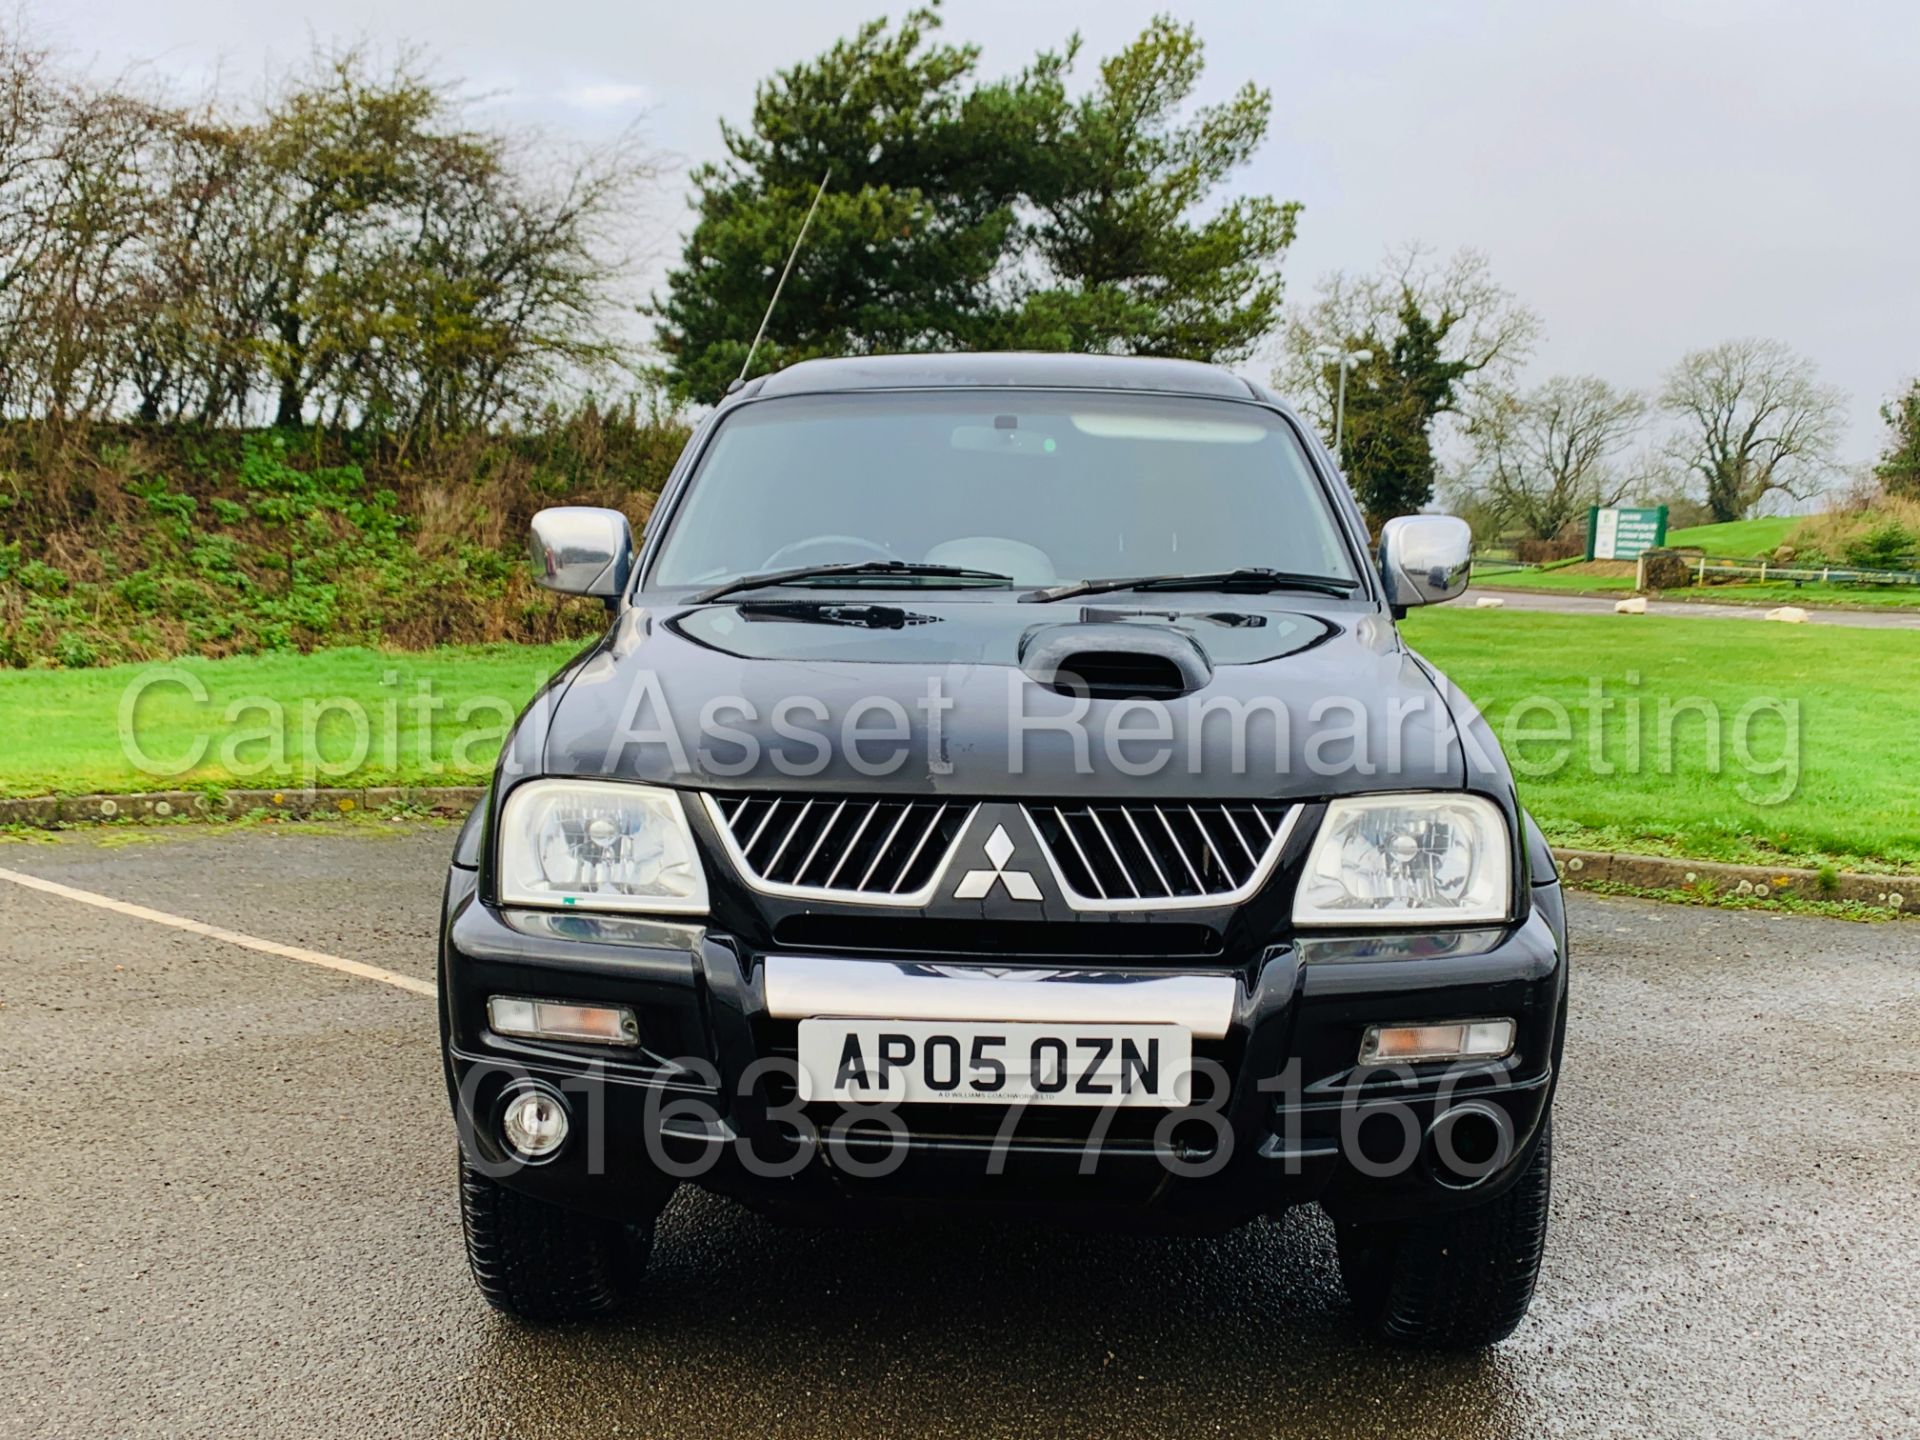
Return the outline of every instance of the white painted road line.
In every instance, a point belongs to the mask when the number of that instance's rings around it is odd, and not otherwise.
[[[428,998],[434,997],[437,991],[432,983],[383,968],[305,948],[270,941],[1,867],[0,880],[130,917],[192,933],[249,950],[334,971],[360,979],[371,980]]]

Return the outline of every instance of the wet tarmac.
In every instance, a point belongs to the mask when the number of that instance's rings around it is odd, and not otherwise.
[[[453,1145],[428,999],[0,881],[0,1437],[339,1436],[1920,1436],[1920,929],[1573,897],[1576,989],[1555,1133],[1556,1184],[1547,1263],[1531,1316],[1508,1343],[1480,1357],[1437,1358],[1387,1349],[1357,1334],[1341,1293],[1327,1224],[1312,1210],[1210,1239],[1088,1237],[1046,1228],[785,1231],[711,1197],[683,1191],[663,1219],[646,1305],[609,1328],[536,1331],[495,1316],[468,1285],[453,1189]],[[447,827],[344,825],[315,829],[114,831],[0,846],[0,867],[427,979]]]

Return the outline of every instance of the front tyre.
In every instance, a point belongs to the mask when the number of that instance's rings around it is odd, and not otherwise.
[[[633,1225],[577,1214],[502,1186],[472,1166],[463,1150],[460,1157],[460,1197],[466,1251],[473,1278],[483,1297],[498,1311],[529,1321],[550,1323],[593,1319],[612,1314],[631,1298],[650,1255],[653,1237],[652,1220]]]
[[[1339,1222],[1335,1230],[1344,1285],[1363,1323],[1381,1338],[1426,1349],[1475,1349],[1495,1344],[1510,1335],[1527,1312],[1540,1268],[1547,1228],[1551,1167],[1551,1120],[1544,1125],[1523,1172],[1503,1194],[1478,1206],[1425,1219],[1378,1224]]]

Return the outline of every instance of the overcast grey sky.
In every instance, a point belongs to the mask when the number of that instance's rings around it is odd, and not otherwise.
[[[1848,458],[1867,459],[1882,443],[1877,406],[1920,367],[1920,84],[1920,7],[1911,0],[1832,0],[1826,4],[1731,0],[1359,4],[1271,0],[1124,0],[1048,5],[1029,0],[949,0],[946,35],[981,43],[987,73],[1005,73],[1078,28],[1095,57],[1124,44],[1160,8],[1194,22],[1208,46],[1210,98],[1251,78],[1274,92],[1272,138],[1238,184],[1305,203],[1299,239],[1284,265],[1292,299],[1305,299],[1322,271],[1372,266],[1388,244],[1414,239],[1487,251],[1499,278],[1543,314],[1547,335],[1531,373],[1594,372],[1622,385],[1651,386],[1682,351],[1747,333],[1778,338],[1807,354],[1852,397]],[[744,117],[757,78],[820,49],[863,19],[905,8],[887,0],[661,4],[651,0],[340,0],[326,6],[201,0],[28,0],[28,18],[41,35],[106,71],[140,60],[191,86],[218,72],[234,88],[249,89],[271,60],[297,58],[309,40],[415,41],[511,115],[591,137],[645,114],[651,142],[692,161],[717,152],[719,116]],[[654,229],[666,251],[684,214],[674,194],[662,199]]]

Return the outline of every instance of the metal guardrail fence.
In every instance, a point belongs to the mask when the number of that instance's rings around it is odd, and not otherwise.
[[[1713,577],[1754,578],[1762,582],[1774,581],[1798,583],[1813,582],[1840,584],[1899,585],[1920,585],[1920,570],[1888,570],[1846,566],[1799,566],[1768,561],[1677,553],[1695,574],[1695,584],[1707,585]]]
[[[1693,574],[1695,584],[1705,586],[1717,579],[1730,580],[1754,579],[1763,582],[1851,584],[1894,586],[1920,586],[1920,570],[1880,569],[1840,565],[1792,565],[1761,559],[1710,556],[1685,550],[1648,551],[1647,554],[1671,554],[1682,560]],[[1533,572],[1577,562],[1559,562],[1550,567],[1501,557],[1474,556],[1473,573],[1480,577],[1493,577],[1503,574]],[[1644,583],[1644,569],[1636,578]]]

